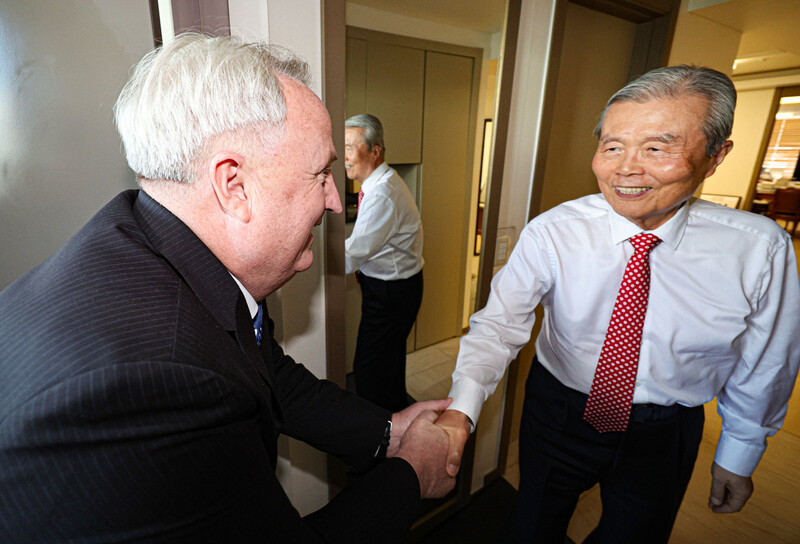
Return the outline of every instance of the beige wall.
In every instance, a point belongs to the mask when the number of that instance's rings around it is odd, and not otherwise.
[[[557,83],[557,95],[547,154],[541,212],[566,201],[598,192],[597,181],[591,169],[591,163],[596,147],[596,140],[592,133],[608,98],[627,82],[636,28],[634,23],[574,4],[569,3],[567,10],[563,46]],[[602,47],[587,47],[587,44],[602,44]]]
[[[761,162],[760,150],[766,131],[771,129],[772,121],[769,115],[776,91],[775,87],[762,90],[740,91],[738,95],[733,128],[731,138],[734,143],[734,148],[719,167],[714,175],[706,180],[701,189],[703,193],[741,196],[742,201],[739,207],[746,206],[746,199],[755,173]]]
[[[786,78],[757,78],[746,76],[734,80],[738,93],[738,98],[731,138],[734,142],[734,149],[712,177],[705,181],[699,191],[703,193],[741,196],[740,207],[747,207],[748,193],[761,159],[760,152],[763,139],[772,122],[769,113],[777,87],[792,84],[798,80],[797,76]],[[683,0],[677,23],[669,58],[669,65],[687,63],[708,66],[730,75],[741,39],[741,32],[691,13],[689,7],[703,7],[703,3]]]
[[[741,32],[694,14],[688,10],[691,0],[682,0],[669,57],[669,65],[684,64],[694,64],[711,67],[729,75],[731,74],[733,62],[737,53],[741,36]]]

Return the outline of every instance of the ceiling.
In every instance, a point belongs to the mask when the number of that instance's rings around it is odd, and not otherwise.
[[[732,75],[738,75],[800,67],[800,0],[728,0],[715,5],[695,10],[693,14],[712,20],[742,33],[736,65]]]
[[[693,14],[716,22],[742,33],[736,66],[732,75],[738,75],[800,67],[800,0],[695,0],[697,4],[709,6],[693,10]],[[348,0],[348,3],[357,4],[397,14],[482,32],[493,33],[502,29],[506,0]]]
[[[373,8],[392,13],[481,32],[492,33],[502,31],[506,0],[357,0],[348,0],[348,3],[356,4]]]

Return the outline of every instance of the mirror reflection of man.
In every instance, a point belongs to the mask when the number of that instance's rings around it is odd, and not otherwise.
[[[795,253],[790,236],[772,220],[691,197],[730,152],[736,91],[730,79],[718,71],[684,65],[653,70],[613,94],[596,129],[598,143],[592,165],[601,192],[559,205],[536,217],[525,227],[507,265],[494,278],[487,306],[470,318],[471,332],[462,338],[451,392],[454,402],[437,423],[448,427],[456,447],[449,463],[458,465],[458,454],[484,403],[521,347],[529,341],[536,305],[544,306],[544,318],[526,388],[520,435],[520,488],[513,520],[514,542],[562,542],[580,493],[600,483],[603,517],[586,543],[667,542],[694,467],[704,426],[704,404],[715,398],[723,423],[711,470],[712,480],[708,503],[713,513],[739,512],[754,491],[751,477],[766,448],[766,439],[781,428],[800,361],[800,294]]]
[[[389,410],[400,410],[408,405],[405,379],[406,363],[406,342],[421,304],[423,289],[423,233],[420,215],[413,197],[402,178],[385,163],[385,149],[382,124],[375,116],[364,114],[349,118],[345,124],[345,167],[348,178],[361,184],[358,213],[352,233],[345,242],[346,274],[356,272],[362,292],[362,309],[354,361],[354,374],[356,390],[359,395]]]

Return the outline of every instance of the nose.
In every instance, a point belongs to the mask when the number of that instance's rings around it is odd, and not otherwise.
[[[639,151],[634,149],[624,150],[621,156],[617,168],[618,173],[622,175],[635,175],[643,173],[643,167]]]
[[[337,214],[342,212],[342,207],[340,197],[332,175],[330,173],[324,184],[326,210],[330,211]]]

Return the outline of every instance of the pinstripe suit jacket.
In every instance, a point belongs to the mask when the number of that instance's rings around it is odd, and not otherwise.
[[[182,222],[143,192],[128,191],[115,198],[53,256],[0,293],[0,542],[255,542],[380,541],[401,539],[414,519],[420,492],[413,468],[398,458],[380,463],[321,510],[302,519],[290,503],[274,474],[277,434],[286,433],[358,466],[369,464],[390,414],[320,379],[285,355],[272,337],[272,322],[260,349],[256,344],[244,298],[225,268]]]

